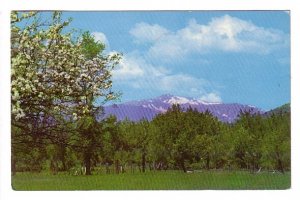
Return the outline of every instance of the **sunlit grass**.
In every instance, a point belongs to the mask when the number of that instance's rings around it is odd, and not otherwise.
[[[291,180],[290,173],[281,174],[279,173],[271,174],[273,173],[264,172],[257,174],[252,174],[248,172],[223,172],[210,171],[190,173],[184,173],[181,171],[154,171],[156,172],[113,174],[100,174],[88,176],[75,176],[64,174],[52,175],[33,173],[17,173],[12,179],[13,189],[18,190],[191,190],[214,189],[285,189],[290,188],[290,184]]]

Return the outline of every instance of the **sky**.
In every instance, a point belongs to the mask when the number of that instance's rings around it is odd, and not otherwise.
[[[135,100],[153,98],[165,94],[189,97],[209,102],[238,103],[256,106],[264,110],[268,110],[290,102],[290,14],[285,11],[160,11],[152,12],[148,11],[120,12],[93,12],[64,12],[62,16],[74,18],[70,27],[91,32],[98,41],[105,43],[106,47],[105,53],[118,52],[123,54],[120,64],[113,72],[113,89],[122,93],[119,103]]]

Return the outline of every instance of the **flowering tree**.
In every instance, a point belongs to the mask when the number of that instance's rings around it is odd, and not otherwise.
[[[87,48],[88,41],[86,39],[93,39],[88,33],[76,38],[72,32],[67,32],[66,28],[69,24],[71,19],[63,21],[60,12],[53,12],[50,19],[43,22],[41,16],[46,13],[32,12],[11,12],[11,77],[12,107],[12,126],[20,128],[26,133],[36,138],[40,138],[45,136],[56,139],[56,135],[53,135],[53,129],[58,127],[58,123],[66,123],[75,122],[80,118],[87,116],[94,116],[101,111],[101,105],[108,101],[115,99],[119,95],[112,91],[112,87],[111,72],[118,63],[121,58],[119,54],[103,55],[104,45],[94,41],[93,55]],[[95,100],[100,101],[100,105],[95,105]]]

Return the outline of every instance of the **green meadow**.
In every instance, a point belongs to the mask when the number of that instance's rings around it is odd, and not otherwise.
[[[117,13],[97,12],[89,13],[49,11],[11,11],[11,160],[12,188],[17,190],[180,190],[287,189],[291,187],[291,120],[290,97],[290,64],[272,61],[289,60],[289,18],[279,19],[283,13],[274,20],[275,12],[261,20],[271,19],[276,22],[272,28],[266,22],[266,27],[255,25],[259,18],[253,13],[247,20],[229,16],[229,10],[220,18],[221,12],[208,14],[199,12],[176,12],[178,17],[169,12],[135,12]],[[172,21],[163,21],[169,25],[176,24],[175,30],[161,27],[158,15]],[[111,49],[106,47],[106,35],[115,46]],[[158,47],[161,58],[148,54]],[[144,40],[146,45],[138,45],[133,37]],[[86,18],[90,26],[82,26]],[[192,20],[187,26],[181,22]],[[278,21],[287,28],[279,28]],[[175,47],[176,54],[169,58]],[[137,23],[136,18],[147,23]],[[72,18],[79,20],[73,24]],[[213,41],[203,45],[203,41]],[[148,32],[155,35],[149,38]],[[203,59],[208,63],[203,65]]]
[[[189,173],[173,170],[175,171],[157,171],[141,173],[107,174],[99,174],[88,176],[74,176],[66,174],[51,175],[40,173],[18,173],[12,177],[12,186],[14,190],[186,190],[229,189],[227,190],[236,189],[286,189],[290,188],[291,182],[291,177],[290,172],[284,174],[278,173],[262,172],[257,174],[253,174],[245,171],[232,172],[218,171],[208,171]]]

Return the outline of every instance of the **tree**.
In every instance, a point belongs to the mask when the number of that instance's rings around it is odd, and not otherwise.
[[[81,40],[73,41],[71,33],[64,33],[64,29],[71,21],[62,21],[61,12],[53,12],[51,21],[47,25],[39,23],[36,18],[30,19],[39,13],[30,14],[24,13],[21,15],[28,16],[30,25],[24,26],[17,24],[25,18],[20,17],[20,13],[12,12],[12,71],[12,119],[16,122],[40,113],[46,115],[47,113],[54,114],[58,111],[60,116],[62,111],[67,114],[73,114],[74,119],[79,114],[84,114],[92,111],[96,107],[92,106],[96,98],[102,97],[103,103],[117,97],[111,89],[112,84],[111,77],[111,71],[118,62],[120,58],[120,54],[114,54],[106,56],[101,55],[104,45],[97,43],[88,32],[84,33]]]
[[[71,32],[65,31],[71,20],[62,21],[61,12],[53,12],[51,19],[44,22],[39,21],[40,17],[43,13],[35,12],[12,12],[11,16],[12,44],[12,55],[11,59],[12,67],[12,126],[21,128],[23,134],[30,135],[36,140],[42,138],[57,138],[58,131],[52,131],[58,128],[60,124],[72,123],[80,118],[90,119],[90,117],[96,118],[97,115],[101,113],[101,106],[108,101],[115,99],[118,95],[112,89],[111,71],[118,63],[121,56],[117,54],[103,55],[104,45],[97,43],[89,33],[84,33],[81,38],[75,39]],[[81,137],[85,138],[86,131],[82,131]],[[74,130],[68,130],[71,134]],[[98,105],[94,102],[97,100]],[[13,142],[16,138],[12,138]]]
[[[195,129],[195,135],[193,141],[192,139],[192,143],[194,150],[195,155],[197,155],[198,159],[200,159],[205,162],[205,167],[208,171],[211,167],[213,161],[216,167],[219,158],[218,151],[217,151],[220,146],[220,145],[217,140],[220,134],[220,123],[211,113],[207,111],[203,113],[195,112],[194,110],[194,119],[190,125],[188,126]]]
[[[106,118],[103,123],[104,125],[103,129],[104,131],[104,135],[103,139],[104,145],[103,144],[104,149],[102,157],[104,158],[105,163],[109,164],[110,163],[114,163],[115,171],[118,174],[120,171],[120,164],[125,162],[124,161],[123,159],[126,159],[125,152],[128,146],[125,133],[123,128],[124,128],[124,123],[120,124],[117,122],[117,118],[115,116],[111,116],[107,118]],[[127,127],[127,123],[125,122],[126,123],[125,127]]]
[[[247,130],[241,125],[236,125],[232,128],[233,134],[233,149],[234,162],[237,167],[237,168],[244,169],[249,168],[249,151],[251,150],[249,146],[250,141],[249,143],[250,138],[248,130]]]
[[[137,160],[136,160],[140,167],[141,164],[141,171],[144,172],[145,172],[146,168],[146,164],[149,151],[149,145],[150,133],[152,130],[152,124],[150,124],[147,120],[143,119],[135,125],[136,128],[135,135],[132,136],[132,140],[134,141],[134,145],[136,152]]]
[[[164,153],[165,151],[164,158],[165,160],[173,162],[173,164],[179,167],[185,172],[187,171],[186,162],[192,160],[192,156],[193,152],[192,147],[190,144],[193,139],[195,132],[189,122],[189,117],[190,112],[183,112],[179,105],[174,105],[165,113],[154,118],[154,123],[160,128],[159,132],[163,139],[159,143],[163,143],[162,147],[165,148]]]
[[[169,120],[168,122],[167,120],[167,116],[163,114],[162,114],[155,117],[151,123],[152,128],[150,132],[149,145],[148,149],[149,153],[148,154],[148,158],[152,161],[151,165],[150,165],[152,169],[157,170],[165,169],[169,167],[174,163],[171,156],[172,144],[172,139],[169,135],[169,133],[163,131],[168,127]]]
[[[290,113],[278,113],[277,115],[273,114],[266,119],[265,120],[267,124],[267,130],[265,135],[263,139],[262,150],[262,156],[261,161],[263,166],[269,169],[278,170],[283,173],[286,170],[290,170],[290,149],[291,151],[290,144]]]
[[[97,57],[102,53],[105,48],[105,46],[104,44],[94,40],[96,39],[87,31],[82,34],[82,40],[81,44],[82,48],[82,52],[85,56],[88,59],[92,59]]]

